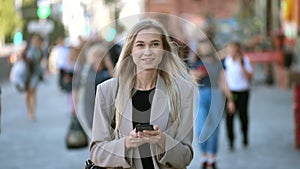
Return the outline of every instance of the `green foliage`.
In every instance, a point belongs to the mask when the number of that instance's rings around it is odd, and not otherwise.
[[[23,24],[23,21],[21,17],[16,11],[13,0],[0,0],[0,22],[1,20],[0,29],[0,39],[4,39],[7,36],[13,37],[16,30],[22,28]]]

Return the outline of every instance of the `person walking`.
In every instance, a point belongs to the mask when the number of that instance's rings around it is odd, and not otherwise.
[[[193,157],[192,139],[193,141],[193,128],[194,94],[198,91],[182,60],[173,52],[166,31],[159,22],[151,19],[144,19],[131,28],[128,34],[115,70],[115,77],[98,85],[96,94],[93,125],[92,130],[92,138],[90,146],[90,157],[96,166],[105,167],[119,167],[135,169],[146,169],[187,168]]]
[[[87,66],[89,66],[86,80],[85,89],[85,97],[84,101],[85,115],[90,128],[91,129],[92,127],[95,99],[97,85],[113,77],[113,70],[114,68],[113,63],[109,54],[108,49],[105,44],[99,43],[91,46],[88,50],[87,58],[88,62]]]
[[[198,83],[199,87],[200,95],[199,108],[198,113],[196,117],[196,135],[200,149],[201,154],[201,158],[200,160],[202,169],[210,168],[217,169],[217,164],[216,159],[218,147],[219,124],[222,118],[224,110],[225,102],[225,95],[228,97],[233,97],[229,89],[225,88],[226,93],[224,94],[220,87],[220,83],[226,83],[226,81],[223,81],[224,77],[224,71],[222,63],[219,60],[219,58],[212,44],[208,38],[203,38],[198,41],[196,52],[191,60],[191,68],[190,72],[196,79]],[[231,112],[235,109],[232,104],[228,107]],[[227,87],[227,84],[222,86]]]
[[[65,90],[64,82],[63,79],[65,74],[69,71],[70,71],[69,65],[69,61],[68,56],[69,58],[70,49],[70,44],[65,44],[65,40],[61,37],[58,37],[56,40],[55,46],[52,48],[50,53],[49,60],[49,67],[51,72],[55,72],[58,70],[59,75],[58,78],[58,82],[60,89]]]
[[[229,88],[233,94],[233,97],[226,100],[229,102],[234,102],[236,110],[239,116],[241,124],[241,128],[243,136],[243,140],[242,143],[244,147],[247,147],[249,143],[248,132],[249,119],[248,118],[248,106],[250,90],[250,86],[253,74],[253,69],[248,58],[243,54],[241,44],[238,42],[233,42],[228,45],[227,50],[228,50],[228,54],[224,60],[224,65],[226,74],[226,78]],[[234,118],[235,112],[228,111],[226,115],[226,121],[227,135],[229,143],[229,147],[232,152],[234,149],[234,138],[235,140],[234,131]]]
[[[43,54],[41,49],[42,41],[43,41],[41,36],[36,34],[33,34],[31,38],[29,43],[30,43],[25,52],[25,53],[24,57],[27,64],[28,64],[29,74],[27,81],[26,90],[26,102],[28,114],[30,119],[33,121],[35,120],[35,116],[36,102],[37,98],[36,97],[36,91],[38,84],[41,79],[42,75],[41,61],[43,58]]]

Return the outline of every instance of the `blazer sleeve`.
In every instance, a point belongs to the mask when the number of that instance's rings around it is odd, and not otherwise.
[[[130,168],[132,163],[131,158],[127,158],[131,152],[126,152],[125,147],[125,137],[120,138],[114,137],[114,130],[111,126],[111,122],[113,117],[112,112],[112,107],[114,106],[113,101],[114,97],[112,91],[111,93],[111,88],[107,87],[102,88],[102,85],[98,85],[96,95],[95,102],[93,123],[92,132],[92,138],[90,148],[90,158],[97,166],[106,167],[117,167]],[[106,91],[106,94],[104,95],[103,91]]]
[[[192,87],[181,92],[181,110],[180,114],[181,118],[178,122],[178,126],[176,132],[175,137],[172,137],[166,133],[166,143],[165,152],[162,156],[158,156],[158,161],[162,164],[174,168],[186,168],[190,163],[193,157],[192,141],[193,139],[193,113],[195,106],[194,107],[195,101],[195,91],[198,91]],[[186,85],[184,88],[186,89]],[[190,86],[192,85],[187,85]]]

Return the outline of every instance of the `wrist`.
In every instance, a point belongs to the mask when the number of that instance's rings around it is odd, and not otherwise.
[[[125,149],[127,152],[130,148],[131,150],[130,141],[128,137],[126,137],[125,140]]]
[[[233,102],[233,99],[232,98],[228,98],[227,101],[228,102]]]
[[[159,145],[159,146],[163,151],[165,149],[166,137],[164,133],[161,134],[161,139],[158,145]]]

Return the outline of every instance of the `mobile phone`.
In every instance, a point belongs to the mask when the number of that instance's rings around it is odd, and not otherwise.
[[[153,125],[147,124],[138,123],[136,126],[136,132],[142,132],[144,130],[154,130]]]

